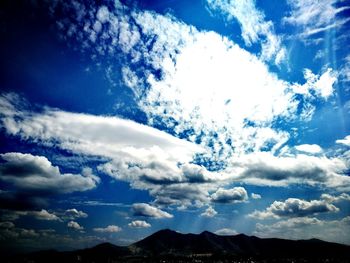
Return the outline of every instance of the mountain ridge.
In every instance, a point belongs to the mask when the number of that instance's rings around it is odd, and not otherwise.
[[[202,262],[216,262],[215,259],[230,258],[246,258],[251,257],[260,259],[289,258],[320,259],[333,258],[350,260],[350,246],[316,239],[300,240],[293,240],[274,238],[261,238],[254,236],[248,236],[244,234],[232,235],[220,235],[207,231],[197,234],[190,233],[184,234],[168,229],[163,229],[152,234],[128,246],[118,246],[108,242],[102,243],[90,248],[82,249],[73,251],[59,252],[53,250],[41,251],[32,253],[23,257],[17,257],[15,261],[10,260],[7,262],[28,262],[39,263],[48,261],[53,262],[109,262],[113,261],[120,262],[158,262],[157,260],[162,258],[173,259],[169,262],[178,262],[175,260],[181,258],[184,263],[188,258],[199,257]]]

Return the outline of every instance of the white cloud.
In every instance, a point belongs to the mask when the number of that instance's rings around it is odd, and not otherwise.
[[[52,145],[79,154],[103,157],[108,161],[97,168],[118,180],[128,181],[133,188],[148,190],[158,205],[176,205],[180,207],[207,205],[210,201],[209,194],[227,186],[230,182],[245,182],[254,184],[287,185],[291,183],[323,183],[334,187],[348,184],[348,179],[341,175],[345,168],[341,160],[324,158],[312,159],[295,156],[288,159],[299,168],[311,160],[314,169],[297,171],[292,165],[283,170],[284,176],[279,168],[287,159],[275,155],[291,136],[288,130],[274,128],[275,122],[295,120],[301,115],[311,119],[315,109],[312,99],[306,106],[296,96],[315,99],[331,97],[335,75],[330,68],[320,75],[305,74],[306,84],[290,83],[279,78],[261,59],[241,48],[232,41],[213,32],[200,31],[168,15],[160,15],[153,12],[133,10],[120,4],[116,7],[79,6],[79,10],[87,9],[88,23],[77,20],[78,38],[84,42],[82,46],[97,47],[93,55],[116,54],[130,57],[131,61],[122,68],[122,80],[134,92],[136,102],[147,115],[150,125],[162,125],[174,132],[175,137],[150,127],[118,118],[71,113],[47,108],[35,113],[24,109],[15,95],[5,95],[0,98],[1,116],[1,125],[8,134],[19,136],[23,139],[47,145]],[[254,20],[262,23],[258,31],[254,31],[254,21],[246,21],[246,39],[253,42],[262,37],[272,46],[273,27],[255,7],[252,2],[246,2]],[[266,175],[254,169],[259,166],[265,168]],[[134,66],[141,58],[144,66],[140,68]],[[254,159],[251,166],[246,160],[258,156],[258,162]],[[316,177],[311,179],[310,170],[318,172]],[[277,165],[263,162],[277,160]],[[93,34],[94,43],[87,39]],[[73,23],[66,19],[63,23]],[[259,151],[269,151],[265,155]],[[246,19],[239,14],[240,20]],[[321,163],[325,159],[327,165]]]
[[[92,246],[105,241],[107,240],[104,238],[87,235],[86,234],[82,235],[78,234],[73,236],[70,236],[64,233],[58,233],[53,229],[29,229],[16,227],[14,226],[10,228],[1,228],[1,222],[0,224],[0,230],[1,242],[2,248],[9,248],[24,249],[28,248],[28,243],[34,249],[39,250],[45,249],[49,249],[53,247],[65,251],[75,249],[80,249]],[[79,232],[81,233],[84,231],[80,230]]]
[[[72,221],[75,219],[80,218],[86,218],[88,215],[82,211],[80,211],[74,208],[75,209],[69,209],[65,211],[52,211],[50,212],[44,209],[38,210],[2,210],[2,218],[5,219],[14,221],[23,216],[30,216],[35,218],[36,219],[41,220],[54,221],[58,221],[62,222],[67,220]]]
[[[317,214],[322,213],[334,212],[338,212],[340,210],[335,206],[327,199],[318,200],[314,200],[308,201],[296,198],[289,198],[283,202],[279,201],[275,201],[268,207],[263,211],[255,211],[247,216],[259,219],[290,217],[303,217]]]
[[[266,225],[258,223],[256,225],[256,231],[254,232],[261,234],[265,233],[266,236],[272,236],[269,234],[273,233],[273,234],[291,229],[292,228],[298,228],[306,226],[315,225],[321,225],[322,221],[314,217],[313,218],[307,217],[299,217],[297,218],[290,218],[286,220],[279,221],[271,225]]]
[[[254,199],[261,199],[261,195],[260,194],[252,193],[251,194],[251,198]]]
[[[150,194],[155,197],[155,203],[161,206],[177,206],[180,208],[184,208],[192,206],[200,207],[209,203],[209,191],[217,190],[217,183],[214,182],[210,183],[201,184],[195,183],[187,183],[163,185],[155,187],[150,191]]]
[[[347,55],[344,60],[344,63],[340,66],[339,75],[340,76],[342,81],[349,82],[350,80],[350,55]]]
[[[127,7],[120,4],[114,9],[108,11],[108,19],[109,27],[104,27],[98,48],[104,52],[99,54],[122,52],[131,57],[131,62],[123,67],[122,74],[123,81],[136,94],[136,101],[148,116],[150,125],[163,124],[180,136],[195,142],[199,142],[211,152],[207,155],[214,160],[212,169],[221,169],[219,162],[225,162],[226,157],[236,154],[270,148],[275,151],[290,138],[288,132],[271,128],[274,121],[283,118],[287,120],[300,117],[311,119],[316,107],[312,104],[302,105],[303,112],[299,112],[298,106],[301,102],[295,96],[294,86],[301,85],[289,83],[280,79],[274,74],[270,72],[268,66],[255,56],[244,50],[231,41],[213,32],[201,32],[169,15],[161,15],[148,11],[131,10]],[[210,1],[209,5],[221,9],[239,20],[248,43],[255,41],[263,36],[266,47],[279,46],[279,38],[274,35],[271,21],[266,22],[263,13],[257,10],[253,1],[234,2]],[[328,97],[331,90],[329,85],[334,79],[326,74],[317,81],[317,96]],[[135,36],[142,34],[143,38],[135,37],[136,41],[120,41],[120,35]],[[103,7],[88,7],[97,13],[102,9],[105,14],[107,9]],[[142,58],[145,67],[133,67]],[[112,45],[105,43],[103,35],[112,41]],[[95,17],[89,17],[93,24]],[[250,76],[254,71],[254,79]],[[150,36],[154,41],[148,41]]]
[[[246,45],[250,46],[253,43],[260,42],[261,46],[261,58],[264,60],[270,60],[274,59],[276,64],[279,64],[286,54],[286,50],[282,45],[282,40],[274,31],[274,27],[272,21],[265,21],[265,17],[264,13],[256,8],[254,0],[246,0],[240,1],[228,0],[207,0],[208,5],[211,10],[220,12],[225,16],[228,21],[235,19],[238,21],[241,27],[242,35]]]
[[[291,24],[301,27],[301,31],[300,38],[306,38],[318,33],[328,30],[328,29],[340,27],[349,21],[349,18],[340,18],[336,15],[350,8],[350,5],[344,5],[340,7],[335,6],[341,1],[337,0],[324,0],[320,1],[306,0],[288,0],[291,10],[290,15],[284,18],[284,22]]]
[[[209,206],[201,215],[201,216],[206,217],[214,217],[217,213],[213,207]]]
[[[33,216],[37,219],[41,220],[54,221],[61,221],[61,220],[58,216],[53,213],[49,213],[47,210],[43,209],[39,211],[32,211],[28,212],[28,215],[32,215]]]
[[[350,195],[346,193],[342,193],[338,196],[334,196],[329,194],[323,194],[321,195],[321,199],[322,199],[330,203],[338,202],[343,201],[350,201]]]
[[[119,226],[113,225],[108,225],[107,227],[103,228],[93,228],[93,231],[101,233],[113,233],[120,232],[122,230]]]
[[[63,219],[68,220],[68,219],[72,220],[78,218],[84,218],[88,217],[88,214],[82,211],[78,210],[74,208],[70,209],[68,209],[61,214],[62,213],[56,213]]]
[[[53,166],[49,160],[45,157],[13,152],[11,153],[0,154],[1,159],[4,161],[0,166],[0,180],[14,186],[18,189],[22,189],[27,191],[40,192],[47,192],[52,194],[59,193],[69,193],[77,191],[86,191],[95,188],[99,182],[99,178],[93,175],[90,170],[84,169],[82,174],[72,174],[68,173],[62,174],[57,166]]]
[[[265,224],[257,223],[256,228],[253,234],[262,237],[276,237],[290,239],[305,239],[316,238],[333,242],[349,244],[350,243],[349,234],[350,236],[349,225],[349,216],[341,219],[335,220],[326,221],[328,220],[321,220],[314,217],[299,217],[297,218],[290,218],[283,220],[270,224]]]
[[[226,189],[220,188],[214,193],[211,196],[211,198],[212,202],[223,203],[236,203],[243,202],[248,200],[248,195],[246,190],[242,187],[235,187],[231,189]]]
[[[81,226],[80,227],[79,223],[78,223],[74,221],[70,221],[67,223],[67,227],[71,228],[75,230],[82,230],[85,228]]]
[[[299,145],[295,146],[295,149],[301,152],[303,152],[313,154],[321,153],[322,152],[322,148],[319,145],[315,144],[301,144],[303,145]]]
[[[226,171],[230,176],[231,180],[242,181],[252,184],[261,185],[267,185],[284,186],[294,184],[318,185],[331,188],[335,188],[341,191],[343,189],[345,190],[350,188],[350,178],[346,175],[347,167],[346,160],[337,157],[331,158],[323,156],[314,156],[302,154],[282,156],[274,156],[270,153],[266,152],[262,152],[244,155],[239,158],[232,159],[231,164],[231,168]]]
[[[13,222],[6,221],[4,222],[0,222],[0,228],[5,229],[3,228],[7,229],[14,228],[15,226]]]
[[[237,231],[233,230],[235,229],[225,228],[221,228],[223,229],[220,229],[214,232],[215,234],[220,235],[227,236],[232,235],[236,235],[238,234]]]
[[[3,121],[4,125],[9,133],[20,136],[24,139],[48,145],[53,145],[80,154],[103,157],[111,161],[99,166],[98,169],[117,179],[126,181],[136,188],[152,191],[157,197],[159,192],[168,191],[160,188],[163,184],[175,183],[204,182],[214,180],[218,175],[214,176],[202,166],[189,163],[192,159],[194,154],[202,152],[203,148],[193,143],[179,139],[159,130],[130,121],[117,118],[70,113],[47,108],[41,113],[28,112],[24,109],[19,110],[11,108],[11,103],[4,99],[2,104],[8,111],[7,117],[2,119],[11,119],[10,123]],[[52,185],[56,187],[58,191],[68,191],[67,186],[74,186],[72,182],[63,186],[55,181]],[[88,170],[84,170],[83,177],[93,181],[99,179],[92,175],[88,176]],[[43,157],[36,157],[32,156],[31,159],[45,161],[47,167],[48,160]],[[17,179],[16,183],[24,185],[25,181]],[[67,174],[67,176],[79,179],[80,177]],[[51,170],[57,173],[58,168],[52,167]],[[65,176],[57,177],[57,180],[63,180]],[[17,154],[24,159],[25,155]],[[34,183],[27,186],[34,187]],[[51,172],[49,178],[53,176]]]
[[[219,188],[234,182],[243,182],[251,184],[284,186],[295,183],[314,185],[318,184],[345,190],[350,187],[350,180],[344,173],[347,168],[346,163],[341,158],[328,158],[324,156],[291,155],[283,156],[273,156],[274,148],[278,149],[289,138],[285,132],[276,132],[270,128],[244,127],[236,142],[237,147],[240,143],[242,148],[235,149],[236,153],[230,158],[226,158],[233,153],[231,148],[225,143],[235,132],[231,135],[225,134],[228,126],[222,126],[223,132],[218,132],[218,139],[213,148],[228,167],[217,172],[209,171],[202,165],[192,163],[194,154],[203,152],[206,144],[211,143],[203,138],[202,147],[184,140],[179,139],[160,131],[131,121],[123,120],[113,117],[106,117],[72,113],[47,108],[39,113],[29,112],[19,105],[20,99],[10,99],[6,96],[1,97],[0,101],[6,114],[1,120],[6,131],[11,134],[17,135],[26,140],[51,145],[80,154],[103,157],[110,160],[99,166],[98,170],[107,174],[118,180],[128,181],[133,188],[147,190],[155,198],[155,202],[160,205],[173,205],[181,207],[207,205],[210,201],[209,192],[213,193]],[[28,155],[14,154],[21,158],[44,163],[51,170],[57,172],[58,168],[51,165],[47,159]],[[69,177],[97,184],[98,178],[85,169],[83,175],[69,175]],[[58,183],[52,184],[59,191],[68,191],[67,186],[73,187],[72,181],[61,188]],[[276,145],[269,152],[258,152],[261,148],[265,147],[268,142]],[[24,184],[26,180],[21,180],[11,177],[18,184]],[[211,131],[198,126],[198,133],[207,130],[209,136]],[[245,149],[255,149],[251,154],[245,154]],[[57,176],[58,180],[63,180],[64,176]],[[207,148],[208,153],[213,150]],[[31,187],[36,185],[27,183]],[[52,172],[48,178],[52,178]]]
[[[163,155],[165,159],[174,160],[182,162],[190,159],[194,153],[203,152],[202,148],[194,144],[177,138],[157,129],[128,120],[115,117],[108,117],[83,114],[73,113],[47,108],[41,113],[28,112],[23,108],[16,108],[19,102],[7,99],[8,95],[0,97],[0,106],[2,106],[7,114],[2,116],[1,121],[3,126],[9,134],[17,135],[25,139],[48,144],[57,144],[60,148],[89,155],[97,155],[109,158],[118,157],[121,155],[138,155],[150,157],[155,154]]]
[[[149,115],[150,121],[156,122],[161,116],[164,125],[174,129],[179,135],[188,130],[192,131],[188,138],[193,141],[200,141],[204,147],[213,144],[212,156],[221,160],[234,153],[238,153],[262,148],[269,144],[278,145],[289,137],[286,132],[274,130],[269,127],[274,119],[279,117],[292,118],[297,108],[297,104],[287,83],[278,79],[275,75],[268,72],[268,67],[252,55],[240,48],[232,42],[212,32],[197,33],[194,41],[183,48],[176,58],[176,64],[167,59],[163,60],[164,77],[159,81],[151,74],[147,81],[152,87],[144,100],[140,101],[140,105]],[[255,123],[254,127],[246,123]],[[250,76],[254,72],[254,79]],[[175,127],[174,122],[178,123]]]
[[[133,203],[132,209],[134,216],[140,216],[158,218],[171,218],[174,216],[158,208],[145,203],[135,203],[134,205]]]
[[[304,69],[304,78],[306,79],[306,83],[302,85],[296,84],[293,85],[294,92],[298,94],[303,94],[305,97],[310,99],[311,97],[315,98],[319,97],[326,100],[332,95],[334,90],[333,85],[337,81],[337,77],[338,73],[334,71],[330,68],[328,68],[320,75],[314,74],[310,69]]]
[[[107,7],[105,6],[101,6],[98,11],[96,15],[97,19],[102,23],[104,23],[108,21],[109,19],[109,11]]]
[[[350,135],[347,136],[343,139],[336,140],[337,145],[338,144],[342,144],[346,146],[350,146]]]
[[[2,218],[5,218],[12,221],[17,219],[22,216],[30,216],[36,218],[34,219],[49,221],[61,221],[61,218],[56,215],[55,213],[51,213],[48,211],[44,209],[39,210],[41,211],[32,210],[34,211],[26,211],[20,210],[22,211],[10,210],[12,211],[7,210],[3,210],[2,213],[3,213]]]
[[[128,224],[129,227],[134,228],[147,228],[151,227],[151,225],[145,221],[139,220],[135,220]]]

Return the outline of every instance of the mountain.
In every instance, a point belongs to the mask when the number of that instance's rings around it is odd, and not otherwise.
[[[265,262],[287,261],[290,259],[302,259],[306,262],[311,261],[324,262],[331,260],[349,262],[350,258],[350,246],[327,242],[315,239],[305,240],[289,240],[273,238],[260,238],[253,236],[247,236],[243,234],[232,236],[220,236],[206,231],[199,234],[183,234],[167,229],[156,232],[142,240],[125,247],[118,246],[108,243],[104,243],[91,248],[67,252],[58,252],[54,250],[43,251],[19,256],[9,259],[8,262],[31,262],[35,263],[48,262],[107,262],[160,262],[164,260],[171,262],[191,262],[195,258],[197,262],[222,262],[223,259],[235,259],[254,258],[257,263],[260,259]]]
[[[247,236],[243,234],[232,236],[220,236],[206,231],[199,234],[183,234],[167,229],[159,231],[148,237],[130,246],[135,251],[149,255],[186,254],[218,254],[244,256],[279,257],[332,257],[336,256],[341,257],[350,257],[350,246],[327,242],[315,239],[307,240],[289,240],[273,238],[262,239],[254,236]]]

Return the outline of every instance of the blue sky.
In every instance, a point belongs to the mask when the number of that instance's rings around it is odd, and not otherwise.
[[[0,227],[2,248],[17,250],[31,250],[47,248],[69,249],[88,246],[107,241],[122,245],[127,245],[160,229],[168,228],[185,233],[198,233],[207,230],[220,234],[244,233],[250,235],[299,239],[318,238],[350,245],[350,160],[350,55],[347,48],[350,36],[350,6],[346,1],[328,0],[317,1],[295,0],[272,2],[248,0],[148,1],[43,1],[6,1],[2,4],[1,27],[0,123]]]

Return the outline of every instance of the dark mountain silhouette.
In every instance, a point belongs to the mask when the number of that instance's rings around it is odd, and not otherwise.
[[[183,234],[166,229],[159,231],[148,237],[130,246],[140,253],[150,254],[154,255],[165,254],[222,254],[271,257],[279,256],[280,257],[288,256],[286,257],[331,257],[335,255],[339,256],[350,257],[350,246],[327,242],[315,239],[307,240],[297,240],[299,241],[271,238],[262,239],[254,236],[248,236],[241,234],[233,236],[220,236],[207,231],[203,232],[199,235],[195,234]]]
[[[58,252],[54,250],[43,251],[14,257],[7,262],[31,262],[35,263],[48,262],[160,262],[164,260],[167,262],[190,262],[194,259],[198,262],[223,262],[228,259],[239,259],[244,262],[244,259],[255,259],[255,261],[273,262],[284,261],[284,262],[295,259],[301,259],[305,262],[350,262],[350,246],[322,241],[317,239],[303,240],[289,240],[273,238],[260,238],[253,236],[247,236],[243,234],[232,236],[220,236],[206,231],[199,234],[182,234],[168,229],[157,232],[149,236],[144,239],[125,247],[121,247],[108,243],[104,243],[91,248],[67,252]]]

